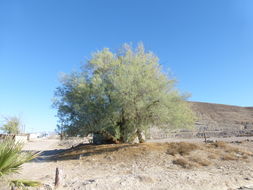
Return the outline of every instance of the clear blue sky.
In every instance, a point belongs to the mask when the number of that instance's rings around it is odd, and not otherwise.
[[[160,63],[165,67],[169,67],[179,82],[178,88],[193,95],[189,100],[248,106],[253,106],[253,0],[137,0],[59,0],[0,0],[0,115],[21,115],[28,131],[35,131],[54,130],[57,120],[55,116],[56,111],[51,108],[51,101],[55,89],[59,84],[58,79],[60,71],[68,73],[74,70],[78,70],[82,62],[89,58],[91,53],[104,47],[108,47],[114,50],[121,46],[124,42],[131,42],[135,43],[142,41],[147,49],[153,51],[160,59]]]

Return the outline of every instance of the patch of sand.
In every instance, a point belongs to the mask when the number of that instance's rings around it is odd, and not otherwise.
[[[23,169],[20,174],[15,177],[40,181],[47,185],[38,189],[49,189],[53,187],[55,171],[56,167],[61,168],[63,175],[62,185],[60,189],[66,190],[89,189],[107,190],[118,189],[128,190],[137,189],[148,189],[199,190],[230,190],[245,186],[249,187],[253,185],[253,169],[252,148],[253,143],[250,141],[244,141],[241,143],[217,143],[205,144],[200,142],[188,143],[155,143],[133,144],[109,145],[83,145],[70,149],[58,152],[54,149],[59,149],[57,140],[44,140],[41,142],[33,142],[26,145],[26,149],[33,150],[39,150],[52,151],[50,157],[37,161],[35,161],[24,164]],[[187,164],[177,163],[177,159],[183,159]],[[54,153],[60,153],[56,156]]]

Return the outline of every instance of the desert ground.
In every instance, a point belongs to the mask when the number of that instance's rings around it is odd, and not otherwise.
[[[61,184],[57,189],[70,190],[90,190],[95,189],[102,190],[121,189],[125,190],[142,189],[149,189],[196,190],[220,190],[253,189],[253,138],[238,138],[218,139],[223,141],[203,143],[201,139],[190,140],[180,139],[175,140],[169,139],[156,141],[139,144],[127,144],[93,145],[83,144],[76,146],[78,142],[66,141],[61,142],[56,139],[47,139],[32,141],[25,145],[24,150],[29,151],[41,151],[41,156],[37,159],[23,165],[23,168],[19,174],[12,176],[13,178],[37,180],[43,183],[43,186],[34,189],[46,190],[54,189],[54,180],[56,167],[60,168]]]

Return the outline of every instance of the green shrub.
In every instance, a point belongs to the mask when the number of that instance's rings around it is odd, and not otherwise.
[[[0,143],[0,178],[9,174],[13,173],[17,173],[21,167],[23,163],[24,163],[33,159],[37,156],[37,153],[22,152],[23,143],[15,142],[15,141],[11,139],[5,139],[4,141]]]
[[[23,145],[23,143],[17,142],[11,139],[6,139],[1,142],[0,143],[0,181],[8,183],[12,187],[18,187],[21,189],[26,189],[26,187],[33,187],[38,186],[41,184],[39,182],[26,180],[8,180],[7,177],[9,174],[18,173],[18,172],[21,168],[24,163],[29,161],[37,157],[38,153],[36,153],[26,152],[22,151]]]
[[[11,186],[13,186],[25,189],[27,187],[37,187],[41,185],[41,183],[36,181],[24,180],[19,179],[17,180],[11,180],[10,185]]]

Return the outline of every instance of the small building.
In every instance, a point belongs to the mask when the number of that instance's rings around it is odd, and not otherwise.
[[[29,134],[20,134],[16,135],[12,134],[0,134],[0,140],[4,140],[5,139],[10,138],[15,140],[15,142],[26,143],[28,142],[29,138]]]
[[[39,138],[41,134],[39,133],[30,133],[28,139],[29,140],[35,139]]]

